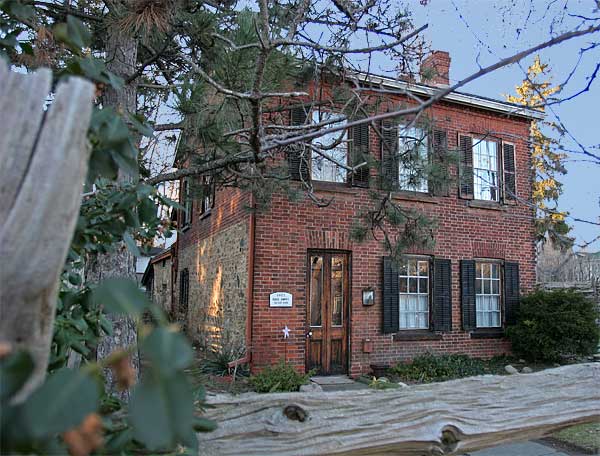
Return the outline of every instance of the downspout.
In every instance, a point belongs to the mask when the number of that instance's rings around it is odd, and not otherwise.
[[[246,336],[246,353],[243,357],[229,363],[227,367],[231,369],[241,365],[251,362],[252,327],[253,307],[253,293],[254,271],[255,241],[255,224],[256,218],[255,211],[256,207],[254,197],[252,193],[250,193],[250,204],[251,212],[249,222],[248,266],[247,297]]]

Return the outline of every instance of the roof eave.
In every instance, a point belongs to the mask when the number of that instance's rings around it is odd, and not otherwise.
[[[525,107],[523,107],[500,101],[493,100],[456,92],[451,92],[441,99],[445,101],[479,108],[502,113],[511,116],[516,116],[534,120],[541,120],[545,118],[545,113]],[[363,82],[409,91],[415,94],[433,96],[442,89],[415,83],[411,83],[397,80],[383,76],[360,74],[357,77]]]

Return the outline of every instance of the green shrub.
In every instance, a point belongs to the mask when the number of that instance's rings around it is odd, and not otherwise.
[[[599,331],[595,321],[598,316],[594,303],[579,292],[572,290],[557,290],[553,291],[537,291],[527,296],[522,299],[517,324],[508,328],[507,332],[512,344],[513,352],[524,359],[531,361],[557,361],[563,356],[585,356],[594,353],[598,345]]]
[[[293,366],[288,364],[281,360],[279,363],[273,366],[269,366],[265,368],[259,373],[250,377],[250,382],[254,389],[259,393],[280,392],[289,392],[298,391],[301,385],[308,384],[309,378],[315,374],[312,370],[305,374],[298,373]]]
[[[390,369],[391,373],[406,381],[417,382],[425,382],[444,381],[452,379],[485,374],[488,373],[486,365],[482,360],[474,358],[461,354],[452,354],[436,355],[428,353],[416,357],[409,363],[400,363]]]
[[[201,362],[200,367],[201,373],[219,376],[224,376],[231,373],[228,364],[240,358],[241,356],[240,352],[231,350],[221,349],[220,351],[212,350],[208,352],[205,358]],[[247,367],[242,365],[237,368],[236,376],[247,376],[248,372]]]

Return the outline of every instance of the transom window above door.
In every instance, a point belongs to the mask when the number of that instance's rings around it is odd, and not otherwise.
[[[429,158],[428,149],[428,138],[427,131],[418,127],[407,127],[399,126],[398,131],[399,138],[398,162],[399,166],[398,181],[399,190],[403,190],[428,193],[428,181],[426,173]]]
[[[343,183],[347,181],[347,171],[345,167],[348,163],[348,139],[346,130],[336,131],[337,132],[328,133],[314,140],[311,145],[311,175],[313,180],[331,182]],[[316,110],[312,112],[312,123],[317,124],[331,121],[332,123],[324,127],[325,129],[345,124],[347,118],[342,114]]]
[[[399,330],[416,329],[429,329],[429,310],[430,304],[429,281],[429,260],[421,258],[407,258],[401,260],[399,264],[399,319]]]

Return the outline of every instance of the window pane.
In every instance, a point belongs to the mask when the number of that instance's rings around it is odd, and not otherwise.
[[[400,269],[399,279],[400,289],[400,308],[399,327],[402,329],[427,329],[429,325],[429,262],[425,260],[421,260],[410,258],[402,262]]]
[[[473,146],[473,166],[475,199],[481,199],[498,201],[498,183],[497,179],[498,163],[498,145],[495,141],[477,140]]]
[[[319,149],[319,153],[313,150],[311,156],[311,164],[312,178],[316,180],[334,182],[345,182],[347,173],[345,169],[334,162],[344,165],[347,165],[347,133],[344,129],[343,131],[330,133],[317,138],[313,142],[313,146]],[[339,120],[324,128],[334,127],[339,125],[343,125],[346,121],[345,117],[339,114],[327,112],[313,111],[312,115],[314,124],[326,121],[335,120]]]
[[[491,266],[491,274],[492,278],[494,278],[498,279],[499,277],[499,265],[494,263]]]
[[[412,276],[416,276],[416,264],[417,264],[415,260],[409,260],[408,263],[408,275]]]
[[[408,279],[404,277],[405,278],[401,277],[399,280],[399,289],[400,293],[405,293],[408,291],[407,287],[407,283]]]
[[[483,292],[483,290],[482,279],[476,279],[476,294],[482,294]]]
[[[482,278],[482,264],[480,263],[476,263],[476,277],[480,278],[481,276]]]
[[[491,292],[491,288],[490,281],[486,279],[484,279],[483,282],[483,294],[488,294]]]
[[[499,280],[493,280],[492,283],[492,288],[491,293],[494,294],[499,294]]]
[[[343,300],[344,276],[344,261],[343,257],[331,257],[331,283],[332,315],[332,326],[342,326]]]
[[[412,293],[417,293],[417,279],[415,278],[410,278],[409,281],[409,292]]]
[[[311,286],[310,309],[310,316],[311,326],[321,326],[321,314],[322,304],[321,300],[323,288],[323,257],[319,256],[311,257]]]
[[[418,292],[421,293],[428,293],[428,279],[426,278],[420,278],[418,279],[419,283],[419,288]]]
[[[423,129],[412,127],[410,128],[399,128],[399,187],[405,190],[421,192],[428,192],[428,182],[425,174],[428,161],[428,153],[427,134]]]

